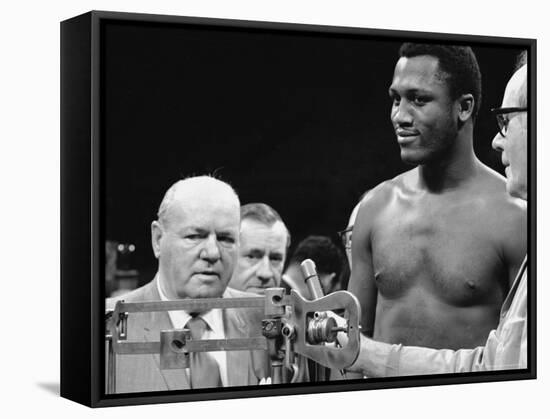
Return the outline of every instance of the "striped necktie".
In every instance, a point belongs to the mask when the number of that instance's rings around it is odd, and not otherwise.
[[[218,365],[214,358],[207,352],[192,352],[190,355],[190,365],[191,387],[194,388],[222,387],[220,372]],[[199,316],[192,317],[185,326],[190,330],[192,340],[201,340],[207,328],[207,325],[203,318]]]

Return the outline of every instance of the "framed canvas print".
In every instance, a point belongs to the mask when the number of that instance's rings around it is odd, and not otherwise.
[[[61,23],[61,207],[62,211],[61,340],[61,396],[93,407],[525,379],[536,378],[535,144],[536,98],[536,40],[526,39],[257,22],[93,11]]]

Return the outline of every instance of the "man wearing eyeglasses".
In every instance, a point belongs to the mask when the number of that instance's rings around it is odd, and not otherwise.
[[[525,205],[505,193],[505,178],[480,162],[473,151],[473,129],[481,99],[481,76],[475,55],[470,47],[415,44],[402,44],[389,91],[392,100],[391,117],[403,161],[416,167],[375,187],[362,200],[353,231],[352,250],[353,266],[349,290],[357,296],[362,306],[362,329],[365,334],[385,343],[453,349],[483,345],[489,333],[498,323],[500,309],[525,255],[527,229]]]
[[[446,349],[438,350],[413,346],[393,345],[380,342],[361,336],[361,346],[359,356],[351,370],[373,377],[450,373],[480,371],[523,369],[528,366],[527,327],[527,294],[528,288],[527,257],[525,257],[501,308],[499,325],[488,334],[482,346],[471,349],[450,350]],[[500,131],[492,141],[493,148],[501,152],[502,163],[506,166],[506,189],[511,196],[521,199],[526,204],[528,197],[527,170],[527,150],[528,146],[527,125],[527,73],[526,56],[524,53],[519,62],[520,67],[514,74],[507,85],[502,106],[494,111],[497,115],[503,115],[499,123]],[[338,339],[342,344],[346,344],[346,335],[339,332]],[[344,319],[334,316],[340,324]]]
[[[527,136],[526,116],[527,110],[526,87],[522,85],[517,85],[522,78],[526,78],[526,65],[522,69],[518,70],[508,85],[503,102],[503,107],[492,109],[492,113],[496,115],[499,128],[499,132],[493,141],[493,148],[502,152],[502,162],[505,167],[507,182],[506,186],[508,193],[513,196],[527,200],[527,173],[526,169],[527,165],[526,140],[521,140]],[[510,106],[518,103],[523,106]]]

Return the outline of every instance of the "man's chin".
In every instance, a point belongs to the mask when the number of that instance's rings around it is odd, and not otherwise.
[[[414,149],[410,148],[402,148],[400,155],[402,162],[408,165],[415,166],[424,165],[428,165],[434,162],[440,161],[443,156],[427,150],[418,148]]]
[[[266,288],[258,287],[249,287],[244,291],[251,293],[261,295],[265,295],[265,292]]]
[[[420,152],[419,153],[409,149],[401,149],[401,153],[400,156],[403,163],[414,166],[424,163],[424,159]]]
[[[515,198],[524,199],[522,200],[527,200],[527,189],[525,185],[520,182],[516,181],[516,179],[512,177],[508,178],[507,177],[506,189],[509,195]]]
[[[190,290],[188,289],[182,290],[178,293],[179,298],[184,299],[212,298],[221,298],[225,290],[226,286],[221,286],[223,284],[219,283],[215,285],[207,284],[208,285],[202,284]]]

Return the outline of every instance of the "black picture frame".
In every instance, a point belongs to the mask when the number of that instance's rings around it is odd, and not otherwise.
[[[94,11],[61,22],[61,396],[94,407],[298,394],[527,379],[536,378],[536,88],[536,40],[512,38],[290,24]],[[126,49],[127,56],[120,54],[121,49],[107,50],[121,28],[132,29],[146,40],[151,29],[163,36],[168,32],[191,31],[200,40],[219,32],[236,34],[236,38],[249,39],[251,43],[272,42],[271,47],[281,49],[276,54],[298,54],[300,50],[287,52],[280,46],[276,47],[277,39],[283,37],[295,42],[305,39],[337,44],[331,51],[350,49],[352,55],[355,41],[368,40],[381,43],[399,43],[405,40],[420,40],[467,44],[481,49],[516,50],[526,49],[529,53],[529,215],[527,228],[529,233],[529,360],[527,370],[405,377],[270,386],[108,395],[104,395],[104,333],[104,277],[106,232],[114,221],[108,220],[118,203],[107,203],[109,196],[116,196],[120,188],[108,193],[115,177],[109,155],[125,151],[107,148],[106,136],[112,137],[111,129],[118,133],[119,126],[110,127],[106,107],[113,98],[107,94],[105,83],[117,78],[108,79],[109,70],[104,66],[118,57],[117,65],[126,62],[130,72],[136,50]],[[319,74],[308,73],[295,64],[292,70],[299,75],[296,79],[278,79],[280,84],[309,80],[312,91],[331,84],[326,77],[343,64],[319,50],[314,55]],[[352,209],[354,201],[366,189],[360,176],[357,183],[349,187],[350,191],[333,197],[344,202],[337,210]],[[486,107],[499,105],[505,84],[511,73],[512,62],[507,72],[502,72],[499,86],[486,96],[494,101]],[[160,191],[168,187],[167,178],[174,178],[173,173],[150,180],[161,183],[151,189],[155,192],[153,207],[158,204]],[[234,59],[228,51],[223,70],[240,83],[239,73],[243,67],[230,67]],[[223,85],[229,80],[215,81],[214,76],[221,70],[208,68],[201,77],[212,77],[212,86]],[[267,80],[259,78],[249,83],[264,83],[263,89],[275,84],[273,77]],[[235,130],[237,125],[214,114],[216,118],[229,125],[228,131]],[[275,70],[288,75],[284,70],[294,62],[289,60]],[[314,151],[308,158],[328,164]],[[380,175],[376,172],[372,175],[369,186],[376,184]],[[220,166],[203,167],[203,172],[214,171]],[[340,225],[344,225],[347,214],[340,213]],[[495,129],[488,123],[483,132],[489,133]],[[393,162],[393,172],[399,172],[399,162]],[[175,50],[172,44],[165,53],[174,55]],[[346,175],[354,177],[359,169],[352,169]],[[339,76],[353,73],[353,69],[346,69]],[[246,56],[252,64],[259,57]],[[306,162],[305,167],[314,167],[316,163]],[[387,79],[376,81],[377,85],[389,80],[389,72]],[[298,224],[299,214],[290,222]],[[279,98],[279,106],[289,98]],[[137,164],[138,171],[149,169]],[[160,128],[154,134],[167,134]],[[394,63],[397,51],[390,54]],[[211,64],[205,55],[200,60]],[[266,141],[259,133],[258,142]],[[355,86],[346,86],[346,93]],[[350,58],[343,53],[338,58]],[[299,230],[298,237],[307,233]],[[498,165],[495,157],[491,164]],[[109,35],[106,30],[115,28]],[[334,230],[332,225],[323,228]]]

